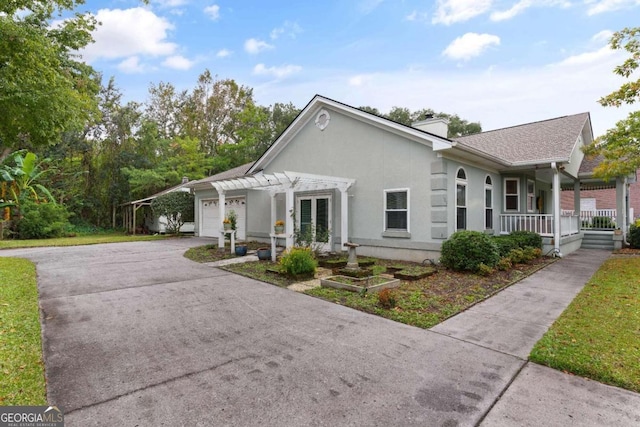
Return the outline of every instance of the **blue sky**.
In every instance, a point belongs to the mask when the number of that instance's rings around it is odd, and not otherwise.
[[[618,88],[625,81],[611,72],[625,58],[624,53],[608,50],[607,41],[613,31],[640,24],[640,0],[444,0],[430,1],[402,0],[248,1],[152,0],[148,6],[133,0],[89,0],[79,11],[91,11],[102,24],[94,35],[96,42],[83,52],[83,57],[107,78],[113,75],[127,100],[145,101],[150,83],[170,82],[180,89],[191,89],[205,68],[220,78],[229,78],[254,89],[254,97],[261,106],[286,101],[302,107],[317,93],[354,106],[369,105],[387,113],[391,107],[426,108],[457,114],[470,121],[480,121],[486,130],[587,111],[591,112],[595,135],[601,134],[632,110],[600,107],[596,99]]]

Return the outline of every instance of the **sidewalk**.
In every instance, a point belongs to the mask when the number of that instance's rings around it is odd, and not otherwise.
[[[588,281],[610,254],[606,251],[584,249],[577,251],[466,311],[434,327],[431,331],[526,360],[532,348]],[[526,362],[496,401],[483,420],[482,425],[491,426],[510,426],[623,425],[640,425],[640,395]]]

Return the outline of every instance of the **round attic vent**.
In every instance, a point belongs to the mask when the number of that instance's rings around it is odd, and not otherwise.
[[[320,111],[316,117],[315,123],[316,125],[321,131],[325,129],[328,125],[330,121],[330,117],[329,113],[325,110],[324,109]]]

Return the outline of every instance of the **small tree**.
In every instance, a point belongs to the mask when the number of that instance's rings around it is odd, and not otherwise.
[[[195,197],[190,193],[179,191],[163,194],[152,201],[151,206],[154,215],[167,217],[167,225],[166,229],[169,234],[177,234],[186,221],[193,221],[194,213],[194,207]]]

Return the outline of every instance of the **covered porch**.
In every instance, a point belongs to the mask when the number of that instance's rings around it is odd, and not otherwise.
[[[620,246],[624,240],[633,215],[629,206],[629,178],[623,177],[606,182],[592,177],[565,172],[565,167],[552,162],[549,166],[522,172],[531,176],[535,175],[535,182],[550,185],[550,196],[547,200],[540,200],[540,192],[532,195],[537,202],[532,210],[528,201],[524,209],[527,213],[516,213],[504,212],[499,215],[499,233],[508,234],[514,231],[531,231],[540,234],[551,246],[553,252],[561,256],[565,245],[571,251],[579,248],[586,231],[590,233],[595,231],[613,236],[615,234]],[[616,209],[581,210],[581,190],[604,189],[615,192]],[[560,196],[562,190],[573,193],[573,209],[562,209]],[[532,197],[527,189],[527,198]]]
[[[296,230],[298,226],[296,220],[296,195],[301,193],[308,194],[316,194],[324,192],[338,190],[340,202],[339,222],[337,226],[333,225],[333,229],[340,228],[340,249],[345,250],[344,244],[348,241],[349,208],[348,191],[356,180],[340,177],[319,175],[288,171],[282,172],[268,173],[260,172],[256,174],[209,182],[218,195],[219,218],[220,220],[218,242],[219,247],[223,247],[225,240],[225,230],[222,222],[225,217],[225,199],[228,192],[239,191],[263,191],[268,193],[270,197],[270,209],[269,214],[271,219],[269,233],[273,247],[278,239],[284,240],[286,249],[294,247]],[[274,225],[278,219],[277,196],[284,194],[286,217],[284,221],[284,230],[278,233],[274,232]],[[262,208],[251,206],[250,210],[266,209],[266,205]],[[275,259],[275,250],[272,250],[272,258]],[[334,234],[330,228],[329,233]]]

